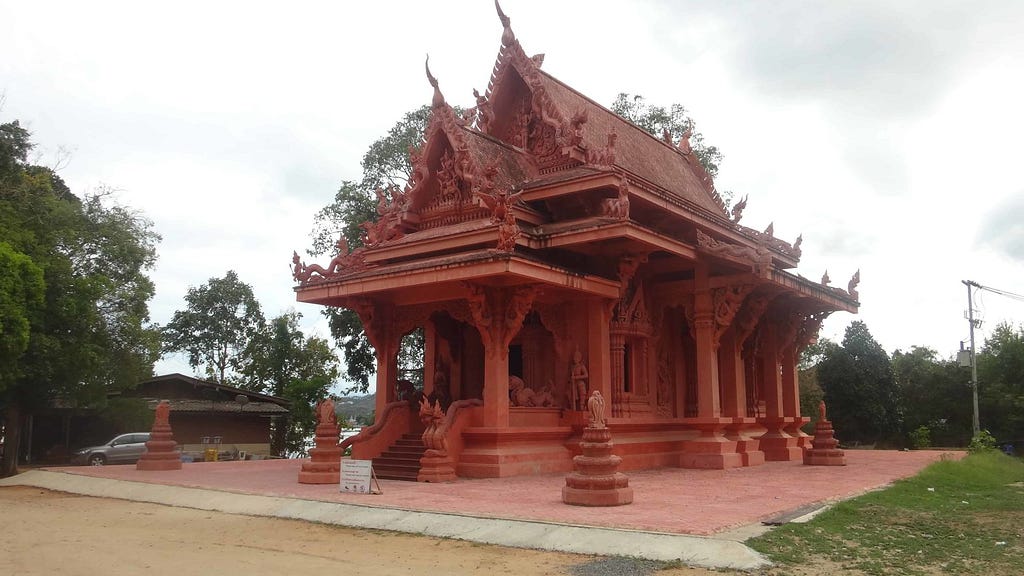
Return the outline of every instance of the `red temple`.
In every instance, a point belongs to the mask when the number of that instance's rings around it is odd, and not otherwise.
[[[429,463],[431,473],[405,472],[411,478],[489,477],[571,471],[586,420],[581,398],[598,389],[609,405],[608,423],[623,470],[668,466],[719,468],[756,465],[768,460],[799,460],[808,437],[802,433],[797,372],[799,351],[815,339],[822,321],[833,311],[857,312],[856,275],[846,291],[787,272],[799,263],[801,238],[792,244],[739,224],[745,199],[729,212],[684,136],[680,142],[654,137],[541,70],[542,56],[527,56],[499,8],[504,31],[490,83],[475,107],[459,115],[447,102],[427,69],[433,92],[431,117],[422,146],[410,152],[415,175],[404,189],[378,190],[378,221],[364,224],[364,246],[350,252],[344,242],[328,267],[307,266],[294,257],[298,301],[356,310],[377,355],[377,423],[346,443],[357,458],[381,457],[377,469],[403,476],[396,454]],[[401,337],[419,327],[425,333],[424,393],[444,402],[416,406],[404,397],[409,385],[398,380],[396,361]],[[422,436],[425,449],[400,448]]]

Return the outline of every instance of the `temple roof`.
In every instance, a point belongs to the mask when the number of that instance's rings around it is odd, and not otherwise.
[[[326,267],[306,265],[293,253],[293,275],[301,285],[335,284],[303,295],[302,301],[339,304],[342,299],[378,290],[398,291],[416,284],[430,292],[441,279],[425,272],[431,265],[454,271],[459,278],[508,274],[513,281],[565,282],[563,277],[585,275],[598,293],[605,289],[604,284],[622,272],[613,264],[623,258],[648,262],[649,274],[665,279],[693,277],[695,262],[709,264],[712,277],[749,274],[841,309],[856,310],[855,280],[845,292],[783,272],[799,263],[802,238],[790,243],[774,237],[772,224],[763,232],[738,224],[747,199],[738,202],[730,214],[709,175],[690,146],[688,131],[679,142],[652,135],[542,70],[543,55],[528,56],[510,28],[510,19],[497,7],[503,27],[501,45],[484,95],[474,90],[477,106],[458,112],[446,102],[437,79],[425,68],[433,92],[431,114],[422,145],[409,150],[413,174],[405,189],[378,190],[377,218],[363,224],[363,246],[351,252],[343,238],[338,243],[339,253]],[[495,268],[495,254],[513,255],[516,271]],[[547,262],[544,275],[524,265]]]
[[[607,134],[614,132],[617,136],[615,145],[614,166],[670,192],[712,213],[727,217],[724,207],[714,198],[709,178],[707,186],[701,180],[707,175],[693,152],[684,156],[679,150],[597,103],[544,71],[539,70],[545,89],[557,106],[564,110],[573,111],[586,110],[587,120],[583,134],[584,145],[588,149],[597,149],[606,145]]]

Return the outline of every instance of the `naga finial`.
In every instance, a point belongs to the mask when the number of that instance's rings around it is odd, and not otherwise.
[[[736,205],[734,205],[731,211],[732,219],[732,223],[739,223],[740,219],[742,218],[742,214],[747,205],[749,195],[745,195],[743,199],[739,201]]]
[[[429,66],[429,54],[426,55],[425,68],[427,78],[434,91],[432,102],[432,106],[437,107],[445,104],[444,98],[440,91],[438,81],[431,73]]]
[[[772,221],[764,231],[764,234],[768,236],[769,237],[774,237],[774,224]]]
[[[502,10],[498,1],[499,0],[495,0],[495,5],[498,15],[503,27],[503,32],[501,41],[503,46],[509,46],[516,40],[510,26],[510,19]]]
[[[821,285],[825,286],[827,287],[830,283],[831,281],[829,277],[828,271],[826,270],[821,280]]]
[[[859,268],[851,278],[848,284],[848,292],[854,299],[859,298],[858,292],[856,289],[859,284],[860,280],[860,271]]]
[[[801,247],[803,239],[802,234],[803,233],[799,234],[792,246],[794,251],[798,253],[801,251]]]

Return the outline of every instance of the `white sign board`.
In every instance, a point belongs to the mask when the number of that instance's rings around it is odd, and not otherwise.
[[[368,494],[371,493],[370,489],[372,462],[371,460],[361,460],[341,459],[340,492]]]

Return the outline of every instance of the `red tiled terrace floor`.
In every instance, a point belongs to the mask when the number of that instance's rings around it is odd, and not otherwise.
[[[436,484],[381,480],[382,495],[341,494],[337,485],[307,485],[296,482],[302,460],[281,460],[203,463],[186,463],[180,471],[149,472],[137,471],[134,465],[121,466],[56,468],[52,470],[95,477],[259,495],[286,497],[379,507],[594,526],[611,527],[673,533],[707,535],[763,520],[813,503],[844,499],[913,475],[948,452],[930,451],[852,451],[847,451],[847,467],[805,466],[798,462],[769,462],[762,466],[724,470],[696,470],[672,468],[627,472],[635,495],[632,505],[609,508],[593,508],[564,505],[560,497],[565,475],[553,475],[476,480],[463,478],[454,483]],[[963,453],[951,453],[958,459]]]

